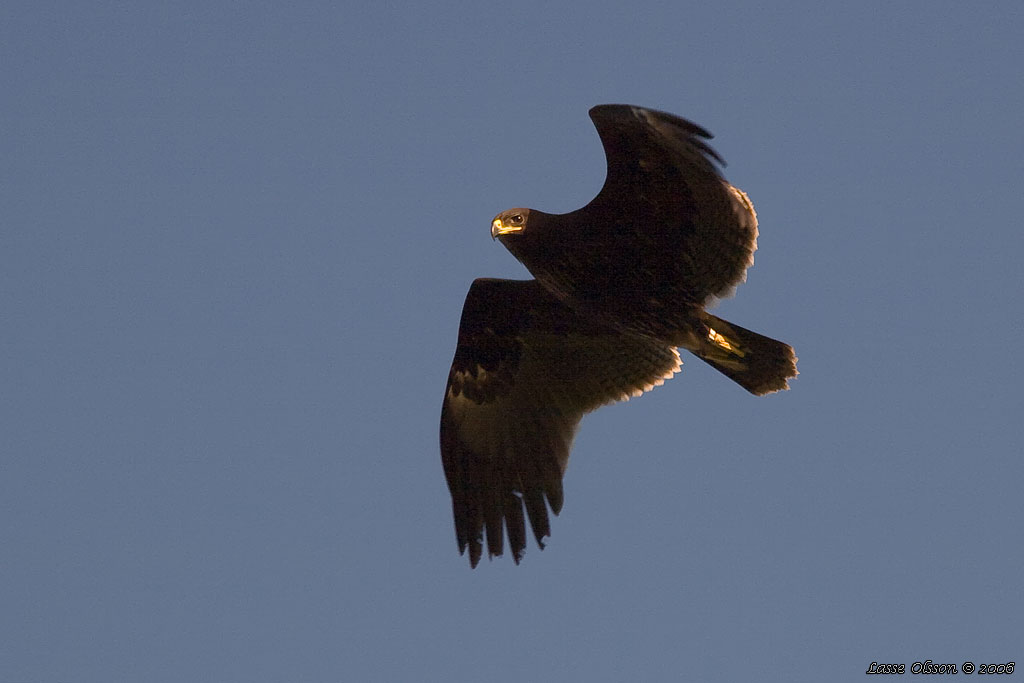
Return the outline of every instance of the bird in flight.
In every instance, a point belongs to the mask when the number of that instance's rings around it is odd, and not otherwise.
[[[526,549],[526,520],[540,548],[550,533],[548,507],[557,516],[563,505],[562,481],[574,435],[583,416],[603,405],[639,395],[663,383],[681,368],[677,346],[687,350],[757,396],[789,388],[787,380],[796,376],[796,357],[791,346],[713,316],[704,309],[736,290],[752,262],[758,236],[756,214],[746,194],[729,184],[718,171],[722,160],[704,141],[712,136],[700,126],[670,114],[629,105],[600,105],[589,110],[607,156],[607,179],[597,196],[583,208],[560,216],[522,207],[502,211],[491,222],[491,233],[532,273],[534,280],[476,279],[467,293],[442,408],[440,428],[441,457],[452,500],[457,546],[475,568],[486,544],[489,557],[503,555],[505,533],[517,565]]]

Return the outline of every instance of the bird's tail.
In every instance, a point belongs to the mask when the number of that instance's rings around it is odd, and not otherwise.
[[[702,319],[705,325],[704,335],[692,349],[690,344],[685,345],[687,349],[755,395],[762,395],[789,388],[787,380],[797,375],[796,356],[791,346],[730,323],[705,312]]]

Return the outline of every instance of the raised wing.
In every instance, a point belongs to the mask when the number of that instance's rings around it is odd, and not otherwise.
[[[481,557],[484,535],[490,557],[503,554],[505,529],[516,564],[526,547],[526,517],[540,548],[550,532],[547,505],[557,516],[563,503],[562,480],[575,432],[583,415],[604,404],[638,395],[669,379],[681,366],[677,351],[649,339],[586,323],[534,281],[479,279],[472,284],[464,305],[457,346],[443,402],[440,431],[442,461],[452,498],[456,535],[460,554],[469,548],[471,565],[475,567]]]
[[[757,222],[753,207],[746,195],[723,179],[716,164],[725,163],[704,141],[712,136],[700,126],[670,114],[628,105],[599,105],[589,111],[604,146],[608,169],[605,183],[597,197],[577,213],[578,224],[605,228],[606,232],[600,239],[621,244],[620,272],[612,272],[612,276],[627,283],[637,264],[644,264],[644,282],[656,286],[665,281],[689,304],[704,305],[713,297],[729,296],[743,280],[756,250]]]

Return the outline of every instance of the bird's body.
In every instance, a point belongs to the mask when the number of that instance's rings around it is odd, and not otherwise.
[[[789,346],[727,322],[704,311],[715,299],[730,295],[744,279],[756,248],[757,220],[749,198],[722,178],[715,164],[719,157],[701,139],[710,137],[702,128],[672,115],[626,105],[603,105],[590,110],[606,151],[608,174],[601,192],[585,208],[558,216],[531,209],[509,209],[494,218],[491,231],[535,276],[535,282],[476,280],[467,297],[442,413],[441,448],[453,504],[460,552],[469,547],[472,565],[479,561],[485,529],[489,555],[501,555],[503,520],[517,563],[525,546],[523,504],[539,543],[550,532],[544,498],[557,515],[562,503],[561,481],[575,429],[583,415],[603,404],[643,393],[679,370],[677,347],[686,348],[756,395],[788,388],[787,379],[796,375],[795,356]]]

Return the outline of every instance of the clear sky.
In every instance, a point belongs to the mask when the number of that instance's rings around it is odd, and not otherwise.
[[[599,2],[571,5],[517,3],[226,3],[3,3],[0,19],[0,682],[181,681],[388,681],[861,680],[871,662],[1024,663],[1022,345],[1024,134],[1024,5],[1018,2],[784,3],[780,8],[714,3]],[[565,506],[543,553],[532,543],[518,568],[507,555],[471,571],[457,551],[437,440],[439,410],[464,296],[474,277],[527,277],[526,270],[488,235],[493,214],[516,205],[563,213],[588,203],[604,180],[603,152],[586,110],[607,101],[639,104],[684,115],[712,131],[729,180],[749,193],[760,215],[760,247],[746,283],[716,314],[794,345],[802,372],[789,392],[756,399],[689,355],[680,375],[652,393],[585,418],[565,480]]]

